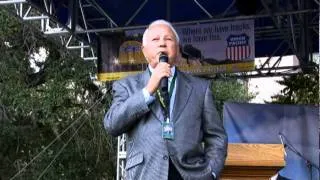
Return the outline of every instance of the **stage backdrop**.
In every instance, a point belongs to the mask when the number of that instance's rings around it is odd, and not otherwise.
[[[254,20],[244,20],[242,21],[222,22],[193,25],[187,25],[175,26],[180,38],[180,42],[182,55],[181,60],[178,65],[180,70],[197,75],[213,74],[220,72],[238,72],[252,70],[254,67],[255,50],[254,43]],[[141,48],[141,39],[145,29],[137,29],[118,32],[101,34],[99,39],[98,62],[98,79],[102,81],[110,81],[119,79],[128,75],[137,73],[146,69],[147,63],[143,55]]]
[[[263,104],[224,103],[224,122],[230,143],[272,143],[281,144],[280,135],[282,135],[282,137],[287,155],[286,159],[286,167],[279,172],[283,176],[294,180],[309,179],[312,172],[312,179],[319,179],[319,172],[317,168],[319,168],[319,107],[308,106],[288,105]],[[308,167],[308,162],[309,161],[317,167]],[[299,154],[304,157],[307,161],[306,161],[297,154]]]

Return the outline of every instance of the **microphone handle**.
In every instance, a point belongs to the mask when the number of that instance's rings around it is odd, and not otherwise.
[[[167,77],[163,77],[160,82],[160,91],[163,93],[168,93],[168,79]],[[168,63],[168,57],[167,55],[163,53],[163,54],[160,55],[159,60],[160,62],[164,62]]]
[[[168,78],[167,77],[163,77],[161,80],[160,85],[160,91],[163,92],[168,92]]]

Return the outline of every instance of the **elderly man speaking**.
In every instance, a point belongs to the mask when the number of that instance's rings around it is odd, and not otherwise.
[[[222,121],[219,117],[214,104],[214,100],[209,81],[181,72],[175,65],[179,62],[180,55],[179,46],[179,37],[176,31],[169,22],[162,20],[156,20],[149,25],[143,34],[142,51],[149,65],[145,71],[139,74],[127,77],[113,83],[113,102],[104,119],[104,124],[106,129],[111,135],[116,136],[127,133],[127,148],[126,179],[133,180],[177,180],[181,179],[200,180],[210,180],[218,178],[225,162],[227,151],[227,137]],[[168,90],[167,96],[162,96],[160,85],[164,79],[167,80]],[[163,57],[166,61],[160,61]]]

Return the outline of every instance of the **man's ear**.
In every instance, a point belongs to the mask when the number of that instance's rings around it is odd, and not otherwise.
[[[181,55],[182,51],[182,46],[181,45],[177,45],[178,47],[177,48],[177,52],[178,56],[181,56],[182,54]]]

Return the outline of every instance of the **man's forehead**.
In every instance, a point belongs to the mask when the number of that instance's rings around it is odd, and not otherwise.
[[[153,25],[148,28],[148,31],[152,33],[149,34],[154,34],[154,35],[162,33],[164,31],[168,32],[169,34],[167,35],[174,35],[173,30],[172,32],[171,28],[164,24],[156,24],[158,25]]]

